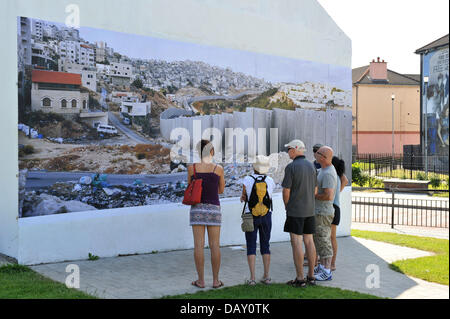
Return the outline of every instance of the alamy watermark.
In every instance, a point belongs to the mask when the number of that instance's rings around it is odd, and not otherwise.
[[[67,288],[74,288],[79,289],[80,287],[80,269],[78,265],[74,264],[69,264],[68,266],[67,264],[65,271],[70,274],[66,277],[65,283]]]
[[[194,120],[192,123],[192,130],[182,127],[178,127],[171,130],[170,136],[170,140],[177,142],[171,148],[170,157],[172,161],[176,160],[186,162],[199,162],[200,156],[198,146],[202,139],[210,141],[214,151],[213,158],[215,162],[236,163],[254,163],[257,155],[263,155],[278,153],[278,128],[270,128],[269,131],[265,128],[224,128],[223,131],[217,128],[206,128],[202,133],[201,120]],[[278,157],[274,157],[271,161],[271,166],[277,166]],[[211,147],[203,150],[209,152]]]
[[[376,289],[380,288],[380,268],[378,265],[374,264],[368,264],[365,270],[367,274],[368,272],[369,274],[366,278],[365,284],[367,289]]]
[[[65,11],[68,15],[66,17],[65,21],[65,25],[70,28],[74,28],[79,29],[80,27],[80,10],[78,5],[76,4],[70,4],[65,7]]]

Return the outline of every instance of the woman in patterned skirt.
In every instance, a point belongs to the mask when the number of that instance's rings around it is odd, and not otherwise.
[[[219,273],[221,256],[220,249],[220,237],[221,215],[219,195],[223,193],[225,186],[223,166],[213,164],[214,149],[209,140],[201,140],[197,148],[200,154],[201,162],[192,165],[188,167],[188,183],[190,183],[194,175],[198,178],[202,178],[202,188],[201,203],[191,206],[190,215],[190,225],[192,226],[194,241],[194,254],[195,264],[198,275],[198,279],[191,284],[202,289],[205,287],[204,274],[204,257],[205,235],[205,229],[207,229],[208,235],[208,241],[211,252],[211,260],[213,276],[213,288],[218,288],[224,286],[223,282],[219,280]]]

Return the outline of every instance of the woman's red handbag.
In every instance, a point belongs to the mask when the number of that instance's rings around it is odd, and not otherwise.
[[[184,196],[183,202],[182,203],[186,205],[192,205],[199,204],[201,201],[202,187],[202,179],[197,179],[196,176],[195,167],[195,163],[194,166],[194,174],[190,183],[185,191]]]

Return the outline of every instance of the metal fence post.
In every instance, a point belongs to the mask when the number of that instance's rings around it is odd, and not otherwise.
[[[395,192],[393,188],[391,189],[392,195],[391,212],[391,228],[394,229],[394,212],[395,204],[394,206],[395,198]]]

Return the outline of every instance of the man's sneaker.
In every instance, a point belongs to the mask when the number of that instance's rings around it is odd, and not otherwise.
[[[314,270],[314,275],[316,275],[322,273],[325,268],[324,268],[322,264],[317,264],[319,265],[315,267]]]
[[[322,272],[315,275],[315,279],[318,281],[327,281],[332,280],[332,273],[329,269],[328,271],[324,269],[323,270]]]

